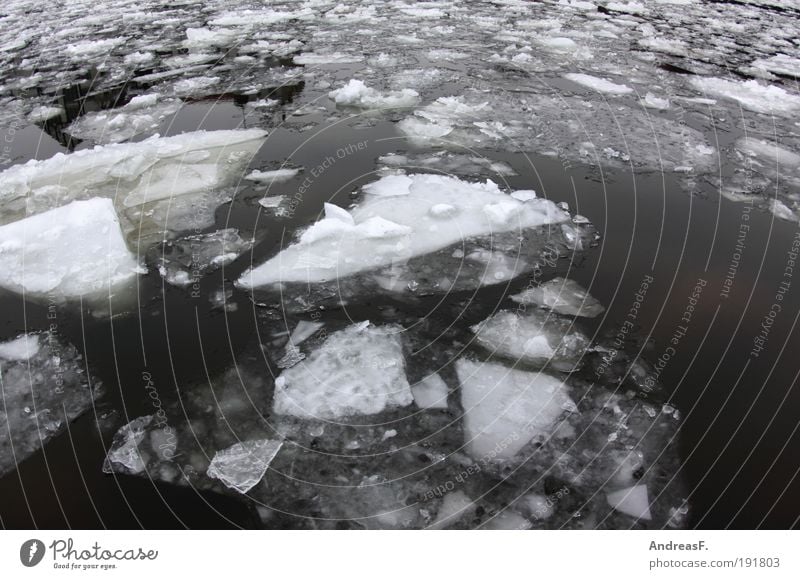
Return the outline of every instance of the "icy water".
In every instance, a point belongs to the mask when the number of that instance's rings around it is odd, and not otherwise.
[[[774,197],[792,214],[796,162],[755,155],[752,168],[737,144],[753,132],[797,152],[797,111],[776,117],[725,101],[648,109],[654,122],[637,134],[633,114],[644,110],[633,97],[593,92],[561,74],[582,71],[601,77],[621,71],[627,55],[604,69],[598,61],[626,29],[636,29],[665,16],[624,10],[590,20],[585,9],[479,4],[473,22],[444,2],[408,9],[404,34],[442,10],[450,16],[435,24],[474,31],[479,18],[492,30],[493,10],[509,10],[510,38],[487,40],[478,60],[458,56],[476,49],[473,35],[445,47],[441,40],[418,47],[406,38],[379,63],[290,60],[292,53],[377,55],[383,24],[369,12],[338,20],[332,5],[320,11],[343,30],[373,30],[354,47],[337,39],[312,4],[290,21],[266,24],[275,35],[255,62],[235,60],[258,35],[251,30],[230,49],[218,38],[201,46],[217,56],[210,70],[184,72],[180,79],[220,75],[214,85],[119,81],[120,71],[97,71],[65,88],[9,86],[7,106],[43,100],[64,108],[57,118],[7,127],[10,165],[50,157],[59,152],[88,151],[98,140],[71,138],[69,124],[92,113],[119,109],[141,94],[172,94],[180,106],[125,142],[140,142],[149,136],[259,127],[270,131],[214,212],[214,223],[162,235],[172,240],[234,227],[254,247],[184,288],[166,282],[157,267],[168,252],[154,236],[128,234],[128,244],[149,269],[135,278],[135,304],[119,304],[110,318],[92,303],[51,304],[3,291],[1,342],[25,332],[51,329],[82,353],[86,372],[104,385],[92,408],[0,480],[0,525],[13,528],[178,527],[356,528],[429,526],[445,509],[445,496],[467,495],[475,505],[460,526],[519,526],[521,497],[547,497],[550,516],[529,506],[528,524],[537,528],[792,527],[800,515],[795,348],[800,296],[790,273],[797,222],[768,202]],[[504,191],[530,190],[588,219],[600,235],[595,242],[506,281],[447,292],[350,292],[345,306],[297,308],[295,297],[235,287],[233,282],[292,243],[297,233],[320,219],[325,202],[348,208],[362,187],[398,170],[385,156],[404,155],[404,173],[441,173],[472,183],[493,179]],[[558,276],[579,282],[606,310],[600,316],[573,321],[597,348],[573,374],[545,371],[568,383],[587,430],[572,434],[567,449],[581,474],[569,479],[570,466],[551,470],[564,447],[548,442],[522,459],[473,471],[463,449],[458,379],[450,361],[478,356],[466,329],[515,304],[508,297]],[[328,335],[362,321],[404,327],[406,370],[411,383],[438,369],[447,382],[450,404],[441,411],[389,410],[344,426],[282,419],[268,413],[286,337],[300,321],[324,322]],[[250,429],[242,399],[266,420],[272,437],[286,440],[262,482],[245,498],[201,474],[213,455],[236,441],[217,430]],[[185,422],[174,473],[168,457],[152,457],[142,473],[102,467],[118,431],[137,417],[150,415],[165,407],[173,424]],[[710,78],[741,64],[721,54],[655,52],[615,82],[637,82],[637,95],[666,86],[659,94],[690,98],[677,64]],[[606,459],[624,471],[616,455],[637,445],[614,447],[627,422],[655,439],[645,449],[644,474],[652,502],[653,520],[608,509],[619,471],[591,470]],[[327,93],[354,78],[389,91],[413,87],[423,96],[413,108],[339,107]],[[563,28],[536,34],[535,50],[555,49],[556,57],[519,58],[534,24],[561,14]],[[417,110],[430,125],[456,127],[441,143],[398,128]],[[602,393],[619,394],[632,409],[616,431],[606,429]],[[295,177],[266,186],[240,178],[254,170],[270,171],[283,166],[303,168]],[[158,61],[199,52],[165,42],[154,61],[134,68],[138,78],[163,70]],[[466,116],[430,108],[436,98],[468,94]],[[740,7],[741,12],[766,26],[793,8]],[[771,106],[794,101],[797,82],[784,75],[765,80],[789,90]],[[210,6],[194,25],[223,29],[225,13]],[[365,512],[340,495],[355,486],[365,493]],[[578,32],[600,23],[617,36],[584,38]],[[286,194],[281,211],[259,205],[259,199]],[[191,438],[208,456],[198,462],[182,445]],[[547,121],[515,126],[532,112],[544,111]],[[325,342],[319,335],[302,347],[308,357]],[[471,158],[470,166],[447,164],[447,154]],[[578,51],[584,45],[596,53],[590,64]],[[611,347],[621,350],[614,363],[603,364]],[[742,189],[766,179],[760,195]],[[297,36],[307,45],[277,46]],[[587,116],[579,103],[585,100],[597,108]],[[254,104],[272,98],[263,114]],[[688,504],[688,519],[673,515]],[[374,516],[398,510],[414,515]],[[441,71],[425,81],[424,69]],[[9,211],[2,223],[20,218]]]

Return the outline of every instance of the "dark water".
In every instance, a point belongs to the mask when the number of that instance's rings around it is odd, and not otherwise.
[[[650,363],[665,360],[659,379],[684,418],[681,434],[682,470],[692,507],[692,525],[703,528],[795,527],[800,509],[798,410],[800,395],[795,385],[800,367],[794,356],[800,345],[794,330],[800,311],[800,279],[777,301],[787,257],[797,226],[723,199],[708,184],[691,194],[669,175],[584,168],[541,156],[480,150],[479,154],[511,164],[518,174],[504,181],[513,189],[533,188],[552,201],[564,201],[591,220],[602,234],[600,246],[559,264],[556,271],[583,284],[608,310],[587,327],[597,336],[614,336],[636,302],[640,304],[636,318],[636,346]],[[232,203],[218,208],[216,228],[230,227],[257,232],[258,246],[232,265],[204,277],[199,298],[163,283],[155,268],[139,279],[139,313],[100,320],[77,307],[58,308],[58,332],[84,352],[87,367],[105,386],[106,393],[95,409],[0,481],[0,525],[11,528],[248,527],[258,524],[256,514],[245,504],[223,496],[160,484],[135,477],[101,474],[102,461],[114,430],[132,418],[152,412],[142,375],[147,371],[165,402],[222,372],[254,338],[257,328],[257,308],[243,291],[234,291],[235,313],[211,309],[207,294],[234,279],[250,265],[276,253],[295,229],[317,219],[324,200],[347,206],[354,188],[375,178],[376,157],[406,148],[389,121],[350,119],[305,132],[274,130],[251,164],[257,168],[277,159],[310,169],[334,149],[364,141],[368,145],[335,164],[306,190],[292,220],[279,221],[260,213],[256,201],[264,194],[243,186]],[[227,96],[190,103],[163,124],[162,134],[242,126],[242,102]],[[3,293],[0,340],[49,326],[46,308]],[[16,136],[16,160],[50,157],[54,152],[84,145],[68,141],[57,127],[47,127],[47,134],[32,126]],[[523,280],[478,291],[476,299],[493,305],[525,285]],[[762,321],[777,302],[781,307],[759,357],[750,355]],[[385,299],[363,302],[356,311],[328,312],[331,318],[379,316]],[[750,225],[729,293],[722,296],[742,223]],[[122,92],[83,99],[85,111],[125,101]],[[410,314],[437,316],[438,297],[404,305]],[[294,194],[297,181],[272,186],[269,194]],[[640,303],[634,298],[649,275],[653,279]],[[97,417],[109,426],[98,432]],[[693,291],[696,301],[687,319]]]

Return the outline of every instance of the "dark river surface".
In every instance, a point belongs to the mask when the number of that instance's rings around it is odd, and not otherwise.
[[[669,174],[592,169],[542,156],[481,150],[477,153],[510,164],[518,174],[501,183],[513,189],[531,189],[588,217],[602,235],[599,245],[573,260],[560,260],[556,270],[586,287],[608,310],[585,326],[597,336],[614,336],[637,303],[635,337],[641,356],[660,369],[660,378],[672,404],[682,412],[680,477],[685,481],[691,506],[691,526],[702,528],[783,528],[796,526],[800,507],[800,461],[798,360],[800,333],[794,331],[800,314],[800,282],[787,275],[787,259],[799,227],[765,212],[721,198],[710,184],[702,184],[691,194]],[[363,141],[367,146],[348,155],[311,184],[292,218],[279,221],[261,215],[257,201],[263,194],[243,185],[233,202],[218,208],[215,229],[234,226],[245,232],[257,231],[255,250],[228,266],[203,278],[199,297],[163,283],[155,267],[138,279],[139,313],[98,319],[74,306],[57,308],[58,332],[83,351],[87,367],[104,385],[105,393],[96,406],[0,482],[0,526],[11,528],[181,528],[254,527],[257,515],[243,503],[220,495],[152,482],[144,478],[103,474],[100,469],[114,430],[134,417],[151,413],[142,378],[148,372],[164,401],[173,400],[184,386],[204,382],[232,365],[236,357],[255,337],[258,307],[243,290],[233,290],[236,312],[212,309],[207,295],[284,246],[295,229],[317,220],[324,200],[346,206],[353,190],[375,178],[376,158],[398,150],[398,134],[391,122],[352,118],[330,124],[323,121],[312,131],[273,130],[251,165],[256,167],[278,158],[306,168],[316,166],[331,150]],[[241,103],[226,97],[190,103],[163,124],[163,136],[198,129],[237,128],[243,120]],[[1,339],[50,326],[47,307],[3,292]],[[437,316],[438,296],[398,305],[380,297],[359,305],[356,311],[327,311],[329,319],[379,319],[385,306],[393,305],[414,316]],[[14,140],[16,161],[48,157],[64,148],[57,129],[29,127]],[[478,290],[471,299],[492,305],[525,286],[523,279]],[[298,179],[273,186],[269,194],[294,194]],[[762,351],[755,348],[765,317],[771,322]]]

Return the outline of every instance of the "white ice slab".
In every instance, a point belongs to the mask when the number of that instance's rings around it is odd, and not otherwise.
[[[263,264],[244,273],[237,282],[240,287],[251,288],[282,282],[321,282],[397,263],[412,257],[430,253],[471,237],[514,231],[567,221],[568,215],[548,200],[538,199],[522,202],[507,195],[493,182],[472,183],[452,177],[426,174],[390,175],[364,187],[365,200],[356,207],[348,211],[332,206],[326,208],[326,216],[306,230],[297,242]],[[443,204],[450,205],[459,211],[444,216],[432,208]]]
[[[142,270],[134,254],[129,251],[122,233],[118,217],[111,199],[93,198],[74,202],[0,227],[0,287],[22,294],[59,300],[111,293],[130,282]]]
[[[411,404],[413,399],[405,373],[405,364],[399,334],[402,329],[395,326],[373,326],[363,322],[333,333],[319,348],[310,353],[306,359],[286,370],[275,380],[274,413],[310,419],[335,419],[355,415],[370,415]]]
[[[483,363],[461,358],[456,364],[456,369],[461,386],[461,396],[464,413],[464,434],[468,452],[474,459],[491,461],[511,458],[536,436],[547,436],[564,412],[574,407],[565,384],[560,380],[547,374],[515,370],[500,364],[488,362]]]

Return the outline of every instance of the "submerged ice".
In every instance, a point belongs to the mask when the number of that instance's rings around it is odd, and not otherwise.
[[[0,344],[0,383],[2,390],[0,409],[0,477],[12,471],[17,465],[37,451],[51,439],[64,431],[70,422],[91,408],[100,391],[100,386],[85,374],[83,358],[72,345],[64,342],[54,333],[28,333]]]

